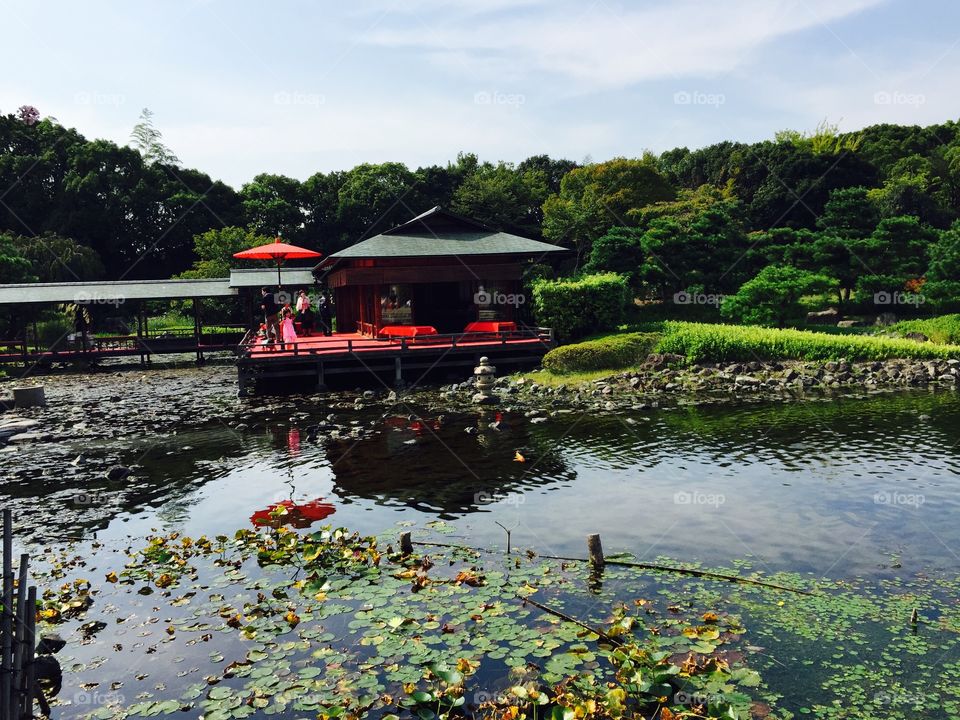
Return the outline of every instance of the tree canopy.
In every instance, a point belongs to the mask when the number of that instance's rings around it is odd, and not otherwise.
[[[780,131],[772,139],[749,144],[729,141],[698,149],[677,148],[655,155],[579,163],[538,154],[516,163],[483,161],[466,151],[448,163],[412,168],[398,162],[368,163],[298,179],[264,171],[236,190],[199,170],[182,166],[147,109],[131,132],[131,147],[86,137],[27,105],[0,117],[0,271],[2,280],[131,279],[225,272],[233,249],[277,236],[328,254],[399,223],[437,204],[501,229],[574,248],[575,260],[560,260],[560,271],[618,272],[626,276],[637,297],[664,298],[683,290],[731,295],[771,264],[828,278],[836,303],[865,302],[873,293],[925,289],[938,304],[957,303],[960,205],[960,126],[953,121],[927,127],[884,124],[845,134],[826,122],[810,132]]]

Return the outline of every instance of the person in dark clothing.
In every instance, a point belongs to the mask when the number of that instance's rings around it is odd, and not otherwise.
[[[276,300],[274,294],[270,292],[268,288],[262,288],[261,307],[263,310],[267,336],[271,342],[282,342],[278,316],[281,309]]]
[[[329,294],[323,292],[318,303],[320,321],[324,335],[328,337],[332,335],[332,315],[331,300]]]
[[[297,319],[300,323],[305,335],[309,336],[313,334],[315,328],[316,316],[309,304],[304,310],[300,311],[297,315]]]

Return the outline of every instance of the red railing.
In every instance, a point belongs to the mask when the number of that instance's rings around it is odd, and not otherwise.
[[[537,341],[548,347],[554,347],[554,336],[552,328],[529,327],[520,330],[495,332],[439,334],[389,339],[376,339],[376,346],[370,344],[373,338],[365,338],[360,341],[364,347],[355,348],[353,337],[339,340],[335,335],[318,343],[314,340],[273,343],[265,346],[257,343],[256,337],[251,338],[249,331],[237,349],[238,356],[249,358],[257,347],[267,347],[279,354],[298,356],[330,355],[334,350],[340,350],[347,355],[357,352],[375,352],[390,349],[399,349],[402,354],[418,348],[441,345],[449,345],[452,349],[467,347],[505,345],[511,342],[524,341]]]

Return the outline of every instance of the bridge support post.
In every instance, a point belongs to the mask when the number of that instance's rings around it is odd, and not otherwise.
[[[318,361],[316,365],[317,379],[315,390],[318,392],[325,392],[327,388],[325,383],[324,366],[322,361]]]
[[[402,361],[400,356],[396,356],[394,363],[395,367],[394,368],[395,374],[394,383],[397,388],[402,387],[403,383],[402,370]]]

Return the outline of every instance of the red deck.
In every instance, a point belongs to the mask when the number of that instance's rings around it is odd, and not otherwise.
[[[377,339],[357,333],[334,334],[331,338],[320,335],[299,338],[295,343],[268,345],[243,342],[237,350],[238,383],[240,394],[269,388],[268,384],[278,381],[284,389],[298,388],[304,391],[323,390],[334,377],[363,376],[369,381],[370,375],[392,378],[396,384],[402,383],[407,375],[418,380],[431,372],[469,372],[484,355],[496,364],[512,368],[534,365],[555,345],[551,329],[529,328],[522,331],[491,333],[468,333]]]
[[[521,347],[533,345],[552,346],[552,339],[536,333],[504,332],[478,334],[470,333],[455,335],[429,335],[406,338],[376,339],[356,333],[336,333],[332,336],[314,335],[300,338],[294,343],[265,345],[248,343],[241,346],[240,355],[252,361],[267,362],[272,358],[283,359],[305,356],[332,357],[356,354],[365,354],[430,351],[458,348],[479,350],[488,347]]]

